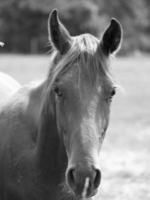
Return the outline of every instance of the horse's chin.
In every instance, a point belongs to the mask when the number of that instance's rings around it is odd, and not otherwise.
[[[65,181],[60,185],[61,189],[60,196],[60,200],[83,200],[81,199],[75,195],[75,194],[71,189],[66,183]]]
[[[81,197],[83,196],[79,194],[72,191],[72,189],[68,186],[69,185],[65,183],[67,182],[65,182],[61,184],[61,195],[60,200],[89,200],[96,195],[98,191],[97,189],[93,191],[89,194],[88,193],[86,197]]]
[[[78,200],[86,200],[84,199],[89,200],[93,197],[96,196],[98,190],[96,190],[92,191],[90,194],[86,194],[88,195],[84,197],[81,195],[75,194],[75,195],[77,199]]]

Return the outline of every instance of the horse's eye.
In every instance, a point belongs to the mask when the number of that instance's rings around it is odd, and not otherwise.
[[[54,89],[54,91],[58,97],[62,97],[62,93],[60,89],[58,89],[60,88],[56,86]]]
[[[116,93],[116,89],[114,87],[111,92],[111,97],[113,97]]]

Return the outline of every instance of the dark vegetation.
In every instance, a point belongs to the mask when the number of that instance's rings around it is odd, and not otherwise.
[[[131,1],[118,0],[48,0],[0,0],[0,40],[6,43],[6,47],[0,50],[4,52],[23,53],[45,53],[49,48],[47,34],[47,19],[50,12],[53,8],[58,8],[60,11],[60,15],[62,20],[66,26],[70,31],[72,35],[75,35],[83,33],[88,32],[100,37],[101,33],[104,31],[104,27],[108,24],[111,18],[114,17],[118,19],[121,23],[123,27],[124,31],[124,40],[121,52],[121,54],[128,54],[137,51],[150,52],[150,0],[129,0]]]

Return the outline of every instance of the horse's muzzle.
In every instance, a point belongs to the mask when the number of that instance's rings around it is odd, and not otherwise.
[[[87,168],[89,169],[78,167],[74,167],[68,168],[66,176],[68,185],[69,185],[72,190],[75,194],[77,196],[85,198],[85,197],[88,198],[95,195],[97,192],[98,186],[100,185],[101,177],[101,173],[99,169],[95,168],[92,166],[93,167]]]

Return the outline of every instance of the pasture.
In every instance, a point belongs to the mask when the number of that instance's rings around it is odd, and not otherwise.
[[[150,83],[150,58],[147,56],[138,56],[134,57],[112,59],[112,73],[116,81],[122,88],[117,90],[117,94],[113,99],[111,112],[110,123],[105,139],[101,153],[100,161],[102,170],[102,181],[100,189],[100,195],[98,199],[105,200],[146,200],[150,199],[150,158],[149,154],[150,150],[150,91],[149,87]],[[12,76],[22,84],[28,83],[31,81],[38,80],[45,77],[48,69],[49,57],[47,56],[37,56],[15,55],[0,55],[0,70]]]

